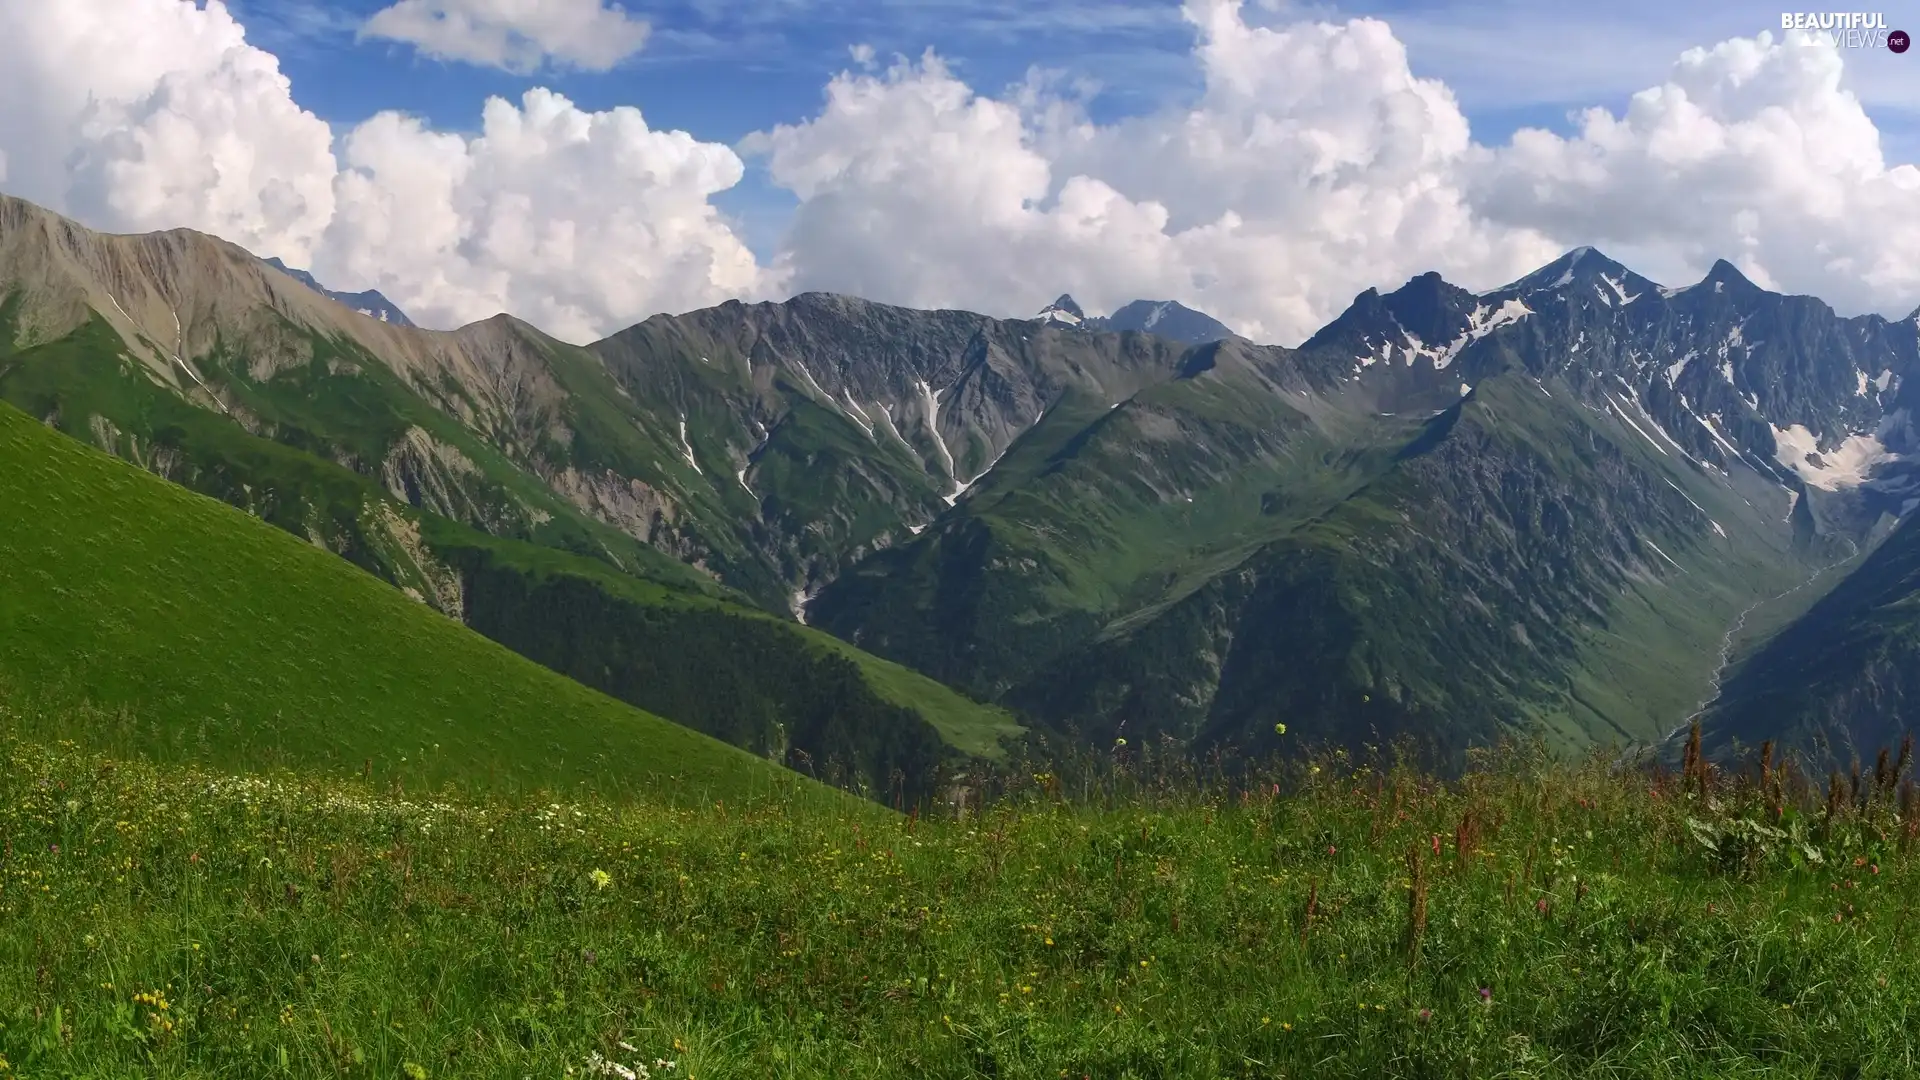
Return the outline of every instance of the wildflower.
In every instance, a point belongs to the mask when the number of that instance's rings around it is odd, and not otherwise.
[[[1285,723],[1276,723],[1274,727],[1275,732],[1277,735],[1284,736],[1287,732],[1287,727]]]
[[[403,1063],[402,1072],[409,1080],[426,1080],[428,1074],[424,1067],[411,1061]]]
[[[1544,898],[1540,898],[1536,903],[1536,909],[1538,913],[1544,916],[1548,913],[1549,907],[1548,901]]]
[[[596,889],[605,889],[611,884],[611,876],[605,871],[597,868],[589,874],[589,878]]]
[[[1432,1012],[1430,1008],[1423,1008],[1417,1013],[1418,1019],[1422,1022],[1430,1021],[1432,1016]]]
[[[1115,739],[1115,747],[1124,747],[1128,744],[1124,737],[1120,737]]]
[[[1491,1002],[1492,990],[1488,987],[1481,987],[1478,991],[1480,999],[1483,1003],[1490,1004]]]

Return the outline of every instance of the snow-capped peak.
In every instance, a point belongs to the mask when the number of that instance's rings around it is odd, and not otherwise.
[[[1523,294],[1561,289],[1580,280],[1590,279],[1597,275],[1613,274],[1624,277],[1630,273],[1591,246],[1581,246],[1573,249],[1551,262],[1516,281],[1481,295],[1485,296],[1515,292]]]
[[[1085,313],[1070,294],[1063,294],[1040,312],[1038,316],[1041,320],[1073,326],[1077,326],[1085,320]]]

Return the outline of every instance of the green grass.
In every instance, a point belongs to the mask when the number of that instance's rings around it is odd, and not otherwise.
[[[341,560],[223,504],[192,494],[54,432],[8,406],[0,407],[0,629],[0,696],[62,715],[60,734],[83,717],[87,736],[120,751],[248,767],[272,762],[398,777],[411,787],[444,785],[569,788],[583,782],[610,793],[655,790],[691,800],[737,796],[792,783],[790,773],[582,687],[492,644]]]
[[[1828,826],[1788,809],[1783,842],[1758,831],[1765,797],[1722,779],[1712,799],[1609,769],[1509,758],[1449,789],[1409,774],[1289,769],[1285,794],[1227,798],[1125,772],[1061,792],[1045,777],[974,820],[858,819],[774,800],[699,809],[512,799],[405,801],[378,784],[114,762],[67,747],[6,741],[0,761],[0,1053],[20,1077],[589,1077],[594,1054],[675,1077],[1151,1078],[1304,1077],[1908,1077],[1919,1067],[1909,1033],[1920,990],[1912,917],[1920,866],[1908,853],[1914,834],[1879,801]],[[1412,932],[1412,854],[1417,861],[1425,923]]]
[[[0,395],[36,417],[52,417],[65,433],[165,473],[180,484],[247,510],[296,536],[315,537],[363,569],[425,596],[453,575],[434,562],[452,535],[458,547],[479,546],[538,575],[565,571],[652,610],[700,608],[754,621],[752,627],[794,634],[793,649],[817,657],[844,657],[859,666],[874,695],[921,714],[961,753],[996,755],[1000,737],[1020,730],[999,710],[977,705],[933,681],[747,607],[749,601],[663,553],[582,516],[515,468],[502,454],[435,410],[378,362],[344,343],[306,333],[313,360],[259,381],[251,378],[246,363],[221,347],[202,365],[274,438],[253,434],[217,412],[195,406],[157,385],[121,357],[125,346],[99,318],[55,341],[10,354],[7,327],[18,294],[0,304]],[[395,501],[377,482],[334,461],[380,462],[398,437],[415,426],[480,465],[481,475],[447,479],[460,505],[446,511],[476,513],[518,536],[496,539]],[[645,696],[620,695],[630,703],[710,734],[718,733],[699,710],[685,715]],[[526,530],[512,524],[515,514],[528,507],[545,510],[548,523]],[[555,362],[586,370],[577,353],[555,346]],[[404,543],[416,523],[433,551]],[[100,421],[110,422],[115,435],[104,436]],[[541,656],[564,675],[576,673]],[[608,382],[603,396],[618,397]]]
[[[821,631],[803,630],[804,635],[817,646],[853,661],[875,694],[888,702],[917,711],[941,736],[945,742],[962,753],[991,760],[1004,757],[1006,740],[1016,739],[1027,730],[1009,713],[1000,707],[981,704],[911,669],[857,649]]]

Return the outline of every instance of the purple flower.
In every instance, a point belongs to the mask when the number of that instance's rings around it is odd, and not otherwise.
[[[1481,987],[1478,992],[1480,997],[1483,1002],[1490,1003],[1492,993],[1490,988],[1486,987]]]

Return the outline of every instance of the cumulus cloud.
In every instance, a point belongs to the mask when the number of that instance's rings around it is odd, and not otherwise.
[[[1920,169],[1886,162],[1874,124],[1843,84],[1841,55],[1819,39],[1759,36],[1686,52],[1663,83],[1634,96],[1623,111],[1589,110],[1566,134],[1525,130],[1501,147],[1477,144],[1449,87],[1415,75],[1390,25],[1373,19],[1252,26],[1239,0],[1185,0],[1201,87],[1191,103],[1127,120],[1094,122],[1080,88],[1038,75],[998,96],[976,92],[933,52],[882,69],[871,49],[856,49],[812,118],[751,137],[742,144],[799,203],[773,262],[760,264],[712,202],[744,176],[736,149],[650,126],[637,108],[589,111],[546,89],[485,103],[477,135],[440,132],[421,119],[386,112],[339,133],[299,107],[273,56],[251,44],[220,0],[0,0],[0,68],[13,77],[0,101],[0,177],[8,189],[110,230],[196,227],[312,267],[335,288],[378,287],[429,325],[448,326],[507,310],[580,342],[656,313],[818,287],[910,304],[1023,315],[1064,289],[1099,310],[1137,298],[1182,300],[1266,341],[1299,341],[1361,291],[1435,268],[1469,287],[1493,287],[1577,244],[1598,243],[1674,284],[1728,256],[1763,283],[1826,296],[1844,309],[1904,313],[1920,300]],[[536,38],[525,20],[512,24],[551,61],[571,38]],[[459,10],[523,13],[537,8],[474,0]]]
[[[565,339],[584,342],[661,310],[680,311],[762,291],[763,275],[753,256],[711,204],[710,197],[739,183],[745,166],[730,147],[696,140],[685,132],[652,130],[636,108],[587,113],[557,93],[536,88],[518,105],[496,97],[485,106],[482,134],[473,138],[434,132],[417,119],[385,112],[358,126],[347,139],[336,214],[317,270],[323,278],[376,286],[429,325],[451,325],[508,310]]]
[[[1467,122],[1444,85],[1412,76],[1405,53],[1385,23],[1368,19],[1267,29],[1249,26],[1232,0],[1191,0],[1183,10],[1196,29],[1205,91],[1193,107],[1106,126],[1092,124],[1076,102],[1034,82],[1003,100],[976,95],[932,53],[881,74],[843,74],[833,80],[818,118],[776,129],[749,145],[765,156],[773,178],[800,197],[788,253],[796,287],[846,289],[910,304],[953,304],[1022,312],[1065,289],[1096,309],[1141,297],[1177,299],[1212,312],[1253,337],[1297,341],[1363,288],[1433,268],[1478,279],[1511,276],[1556,254],[1553,244],[1528,228],[1490,228],[1468,205],[1459,178],[1472,148]]]
[[[5,180],[10,191],[75,215],[97,227],[128,232],[190,225],[251,247],[269,246],[293,259],[305,258],[332,216],[334,163],[329,126],[297,105],[275,57],[246,43],[242,29],[218,0],[201,9],[179,0],[64,0],[56,4],[0,0],[0,69],[8,72],[7,93],[0,97],[0,148],[9,163]]]
[[[1763,285],[1818,294],[1844,309],[1905,311],[1920,300],[1920,169],[1885,162],[1878,131],[1854,94],[1842,87],[1842,54],[1823,37],[1791,33],[1783,40],[1766,33],[1685,52],[1663,84],[1635,94],[1621,115],[1595,108],[1582,115],[1577,133],[1565,138],[1543,130],[1523,130],[1482,165],[1473,182],[1474,200],[1490,221],[1648,251],[1672,266],[1692,270],[1726,257]]]
[[[630,16],[619,4],[606,4],[601,0],[400,0],[370,17],[361,30],[361,36],[406,42],[427,55],[527,74],[548,64],[604,72],[641,50],[650,31],[647,22]]]
[[[763,293],[771,281],[709,200],[740,181],[744,165],[732,149],[675,131],[655,131],[633,107],[591,113],[544,89],[528,93],[520,104],[490,99],[477,137],[435,132],[418,119],[384,112],[341,134],[345,163],[334,156],[335,131],[298,106],[274,56],[248,43],[242,27],[218,0],[201,7],[183,0],[0,0],[0,68],[11,76],[0,102],[0,176],[9,192],[60,210],[96,228],[132,232],[189,226],[313,269],[336,288],[377,287],[428,325],[451,326],[509,310],[566,339],[585,342],[662,310],[681,310]]]
[[[1607,244],[1659,274],[1698,275],[1717,257],[1730,257],[1761,282],[1818,293],[1851,310],[1908,311],[1920,297],[1920,172],[1883,162],[1876,127],[1841,82],[1842,60],[1832,45],[1806,36],[1787,43],[1766,34],[1684,54],[1667,83],[1637,95],[1621,117],[1592,109],[1570,138],[1528,129],[1499,149],[1478,145],[1447,86],[1412,75],[1405,50],[1386,23],[1371,19],[1253,27],[1238,0],[1186,0],[1205,88],[1192,106],[1105,125],[1092,123],[1075,100],[1036,80],[997,99],[975,93],[932,54],[882,73],[844,73],[832,81],[819,116],[752,140],[776,180],[801,198],[785,255],[797,287],[851,290],[899,302],[1023,313],[1065,288],[1096,310],[1140,296],[1177,299],[1213,313],[1255,338],[1295,342],[1329,319],[1358,291],[1433,268],[1470,287],[1493,287],[1579,243]]]

